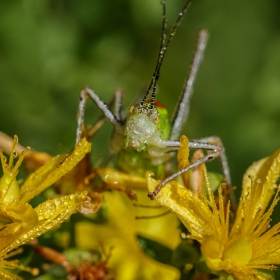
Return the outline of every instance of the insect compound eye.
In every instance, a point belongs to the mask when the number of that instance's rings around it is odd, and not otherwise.
[[[129,112],[132,114],[134,110],[134,108],[136,107],[132,106],[129,108]]]
[[[159,123],[160,119],[160,116],[157,114],[154,119],[154,123],[157,123],[155,124]]]
[[[149,108],[147,114],[148,118],[155,124],[158,124],[160,120],[160,116],[156,108],[150,109],[152,108]]]

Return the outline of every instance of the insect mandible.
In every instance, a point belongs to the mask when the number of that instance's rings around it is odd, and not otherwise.
[[[203,29],[199,31],[193,57],[188,75],[184,84],[182,92],[170,122],[166,110],[156,99],[157,82],[160,76],[160,70],[167,50],[185,13],[190,5],[191,1],[187,1],[180,12],[167,39],[166,38],[166,1],[162,0],[161,3],[163,7],[161,39],[160,48],[156,65],[151,81],[143,98],[139,103],[131,107],[127,116],[123,116],[122,112],[123,102],[123,91],[118,89],[115,93],[114,106],[115,108],[114,113],[107,104],[100,98],[98,94],[88,87],[83,88],[80,94],[80,100],[78,112],[78,125],[77,130],[76,143],[80,140],[84,123],[85,105],[87,99],[91,98],[113,126],[113,136],[111,142],[111,147],[117,155],[117,168],[129,174],[137,174],[143,176],[146,171],[152,171],[165,179],[157,187],[154,191],[147,194],[152,200],[164,185],[178,176],[203,163],[209,162],[216,158],[220,158],[224,177],[229,188],[231,187],[231,180],[227,160],[222,142],[218,136],[212,136],[189,141],[189,148],[194,149],[202,149],[207,151],[205,156],[181,170],[169,175],[168,164],[173,156],[175,151],[179,150],[180,144],[179,138],[183,126],[187,119],[189,111],[189,104],[198,70],[203,58],[206,45],[209,36],[207,30]],[[236,204],[232,193],[232,205]]]

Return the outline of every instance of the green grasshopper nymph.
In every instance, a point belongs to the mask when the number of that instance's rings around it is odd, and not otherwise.
[[[87,98],[91,98],[103,113],[106,118],[110,121],[114,128],[111,146],[117,154],[117,159],[118,168],[126,173],[144,176],[146,171],[152,171],[164,179],[154,192],[147,194],[152,200],[165,184],[176,177],[203,163],[205,163],[219,157],[221,161],[224,176],[229,188],[231,187],[231,180],[228,165],[223,145],[219,137],[213,136],[195,140],[189,142],[189,148],[200,149],[206,150],[207,154],[202,158],[192,163],[187,167],[171,175],[166,175],[168,168],[168,163],[174,154],[180,147],[180,143],[179,139],[182,128],[188,116],[190,99],[192,94],[194,82],[196,78],[199,67],[203,59],[205,47],[209,36],[207,31],[203,29],[199,31],[190,70],[171,121],[169,121],[166,109],[155,99],[156,95],[157,83],[160,76],[160,70],[167,50],[185,13],[190,5],[190,1],[187,2],[179,13],[178,17],[166,41],[166,1],[162,0],[161,3],[163,7],[161,41],[159,54],[154,73],[152,79],[144,96],[141,102],[131,107],[127,116],[122,116],[123,93],[120,89],[115,92],[115,111],[113,112],[91,88],[86,87],[81,91],[78,116],[78,124],[76,142],[81,138],[84,120],[85,106]],[[232,196],[232,204],[235,205],[234,200]]]

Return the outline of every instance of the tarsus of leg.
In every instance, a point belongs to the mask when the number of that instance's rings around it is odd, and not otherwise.
[[[154,191],[149,193],[148,196],[153,200],[155,197],[166,184],[180,175],[199,165],[210,161],[218,157],[219,157],[220,153],[219,152],[215,152],[210,154],[209,154],[202,158],[194,162],[187,167],[173,174],[165,179],[158,185]]]
[[[154,191],[149,193],[148,196],[152,199],[154,199],[161,189],[170,181],[174,179],[183,173],[201,164],[211,161],[216,158],[219,157],[221,161],[222,168],[224,177],[226,181],[228,189],[232,187],[231,179],[228,165],[224,147],[222,142],[220,138],[216,136],[209,136],[211,137],[200,138],[202,139],[193,140],[189,142],[189,148],[201,149],[213,151],[213,152],[198,160],[194,162],[187,167],[169,176],[158,185]],[[164,145],[171,150],[178,149],[180,145],[179,141],[171,141],[163,141]],[[237,206],[235,197],[233,192],[230,192],[230,197],[231,205],[234,212]]]

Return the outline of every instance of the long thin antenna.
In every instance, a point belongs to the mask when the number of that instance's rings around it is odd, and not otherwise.
[[[185,82],[181,96],[175,109],[171,127],[172,127],[171,133],[170,140],[177,140],[180,135],[183,126],[186,120],[189,113],[189,109],[190,99],[192,95],[195,80],[200,66],[203,59],[206,46],[209,36],[208,31],[204,29],[199,31],[192,61],[189,71],[189,74]]]
[[[156,68],[152,77],[152,79],[151,81],[144,97],[140,104],[142,107],[146,100],[153,85],[155,81],[157,75],[158,65],[160,60],[163,53],[164,46],[166,38],[166,36],[165,32],[167,24],[166,21],[167,16],[166,15],[166,0],[162,0],[161,3],[163,7],[162,14],[162,25],[161,32],[160,47],[158,55],[157,63],[156,64]]]
[[[167,1],[163,0],[161,2],[163,6],[163,20],[162,29],[161,42],[161,46],[155,70],[148,88],[146,93],[143,99],[140,104],[140,106],[143,106],[150,93],[151,89],[152,90],[150,107],[152,110],[154,106],[154,102],[156,94],[157,82],[160,76],[160,69],[166,52],[173,38],[174,37],[178,27],[181,22],[184,15],[187,11],[191,3],[191,1],[189,0],[184,6],[179,14],[179,15],[169,35],[169,37],[166,43],[164,43],[165,39],[166,17],[166,2]]]

